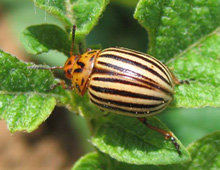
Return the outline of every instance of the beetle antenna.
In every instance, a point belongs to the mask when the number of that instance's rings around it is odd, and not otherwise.
[[[70,52],[70,56],[74,55],[73,54],[74,47],[75,35],[76,25],[73,25],[72,32],[72,42]]]
[[[47,66],[28,66],[29,69],[37,69],[50,70],[60,69],[64,69],[64,67],[62,66],[46,67]]]

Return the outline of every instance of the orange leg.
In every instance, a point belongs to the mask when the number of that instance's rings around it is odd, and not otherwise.
[[[64,80],[60,80],[58,83],[51,86],[51,89],[54,89],[58,86],[62,86],[63,89],[71,90],[74,88],[71,86],[67,86],[67,85]]]
[[[181,155],[180,148],[180,146],[177,142],[175,138],[171,132],[167,131],[164,130],[153,126],[148,123],[146,118],[138,118],[138,120],[142,122],[144,124],[149,128],[155,131],[156,131],[164,136],[166,140],[169,140],[169,138],[174,145],[179,155]]]

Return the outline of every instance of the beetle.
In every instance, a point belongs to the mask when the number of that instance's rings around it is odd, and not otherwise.
[[[147,54],[124,48],[109,48],[102,50],[94,50],[88,49],[85,53],[78,55],[74,55],[73,52],[74,43],[76,26],[74,24],[72,31],[72,44],[70,52],[70,58],[65,63],[63,67],[52,67],[48,68],[42,67],[34,67],[40,69],[63,69],[66,77],[71,80],[72,84],[70,88],[75,90],[82,97],[88,89],[90,101],[103,110],[137,118],[148,127],[160,133],[165,136],[165,139],[170,139],[174,145],[179,154],[181,154],[180,147],[172,133],[153,126],[148,123],[146,118],[159,113],[167,107],[173,99],[174,89],[175,85],[183,83],[188,81],[179,81],[168,68],[167,66],[155,58]],[[65,88],[63,83],[60,84]]]

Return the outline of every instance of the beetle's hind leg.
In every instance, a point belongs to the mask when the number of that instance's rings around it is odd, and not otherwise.
[[[138,120],[142,122],[144,124],[149,128],[155,131],[156,131],[164,136],[166,140],[171,140],[171,141],[174,145],[179,155],[181,155],[180,149],[180,145],[177,143],[176,139],[173,135],[172,132],[161,129],[153,126],[148,123],[146,118],[138,118]]]

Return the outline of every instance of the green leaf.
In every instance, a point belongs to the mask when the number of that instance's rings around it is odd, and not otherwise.
[[[48,52],[50,50],[56,50],[62,52],[68,56],[69,55],[70,47],[70,42],[67,33],[59,27],[55,25],[49,24],[44,24],[40,25],[37,25],[28,27],[22,32],[21,37],[21,41],[28,52],[32,54],[40,54],[44,52]]]
[[[204,0],[195,1],[181,0],[166,1],[160,0],[140,0],[136,8],[134,16],[144,28],[148,30],[150,38],[150,48],[149,52],[154,56],[164,61],[166,61],[178,54],[189,46],[194,43],[199,39],[208,34],[217,28],[220,24],[220,0],[214,0],[210,1]]]
[[[190,152],[192,157],[192,161],[187,164],[184,165],[184,168],[187,169],[220,169],[220,131],[217,131],[217,132],[210,134],[206,136],[192,144],[188,147],[188,151]]]
[[[138,0],[129,0],[131,1],[125,0],[111,0],[111,3],[115,3],[120,5],[121,6],[133,8],[135,8],[136,4],[137,4]]]
[[[75,95],[74,98],[75,104],[77,105],[79,112],[79,114],[89,120],[95,119],[99,119],[99,118],[104,116],[105,113],[102,111],[95,105],[91,102],[90,101],[88,94],[87,92],[83,97],[78,95]]]
[[[137,170],[135,169],[142,170],[148,169],[155,170],[179,170],[194,169],[192,170],[201,169],[219,169],[220,167],[220,131],[217,131],[217,132],[210,134],[195,142],[188,147],[188,151],[189,151],[192,157],[192,161],[188,162],[189,163],[175,165],[157,166],[144,166],[128,164],[116,161],[116,160],[110,158],[103,154],[99,153],[90,153],[84,156],[79,160],[77,161],[72,169],[73,170],[82,170],[86,169],[91,170],[95,169],[102,170],[112,170],[110,169],[119,170]]]
[[[137,165],[128,164],[120,162],[117,161],[103,154],[93,152],[95,153],[90,153],[84,156],[77,161],[73,167],[72,170],[111,170],[144,170],[148,169],[153,170],[158,170],[161,168],[155,166]]]
[[[62,89],[63,88],[59,87],[51,91],[51,86],[56,84],[58,82],[54,78],[51,72],[47,70],[36,70],[28,68],[27,67],[32,65],[20,61],[16,58],[0,50],[0,65],[1,63],[0,72],[0,118],[6,120],[9,130],[12,132],[24,130],[30,132],[34,130],[49,116],[56,104],[60,105],[65,106],[73,110],[75,107],[71,93]]]
[[[99,18],[103,12],[105,8],[109,2],[109,0],[77,0],[73,5],[73,16],[74,14],[75,23],[77,27],[77,35],[82,36],[84,36],[88,34],[97,23]]]
[[[171,61],[169,61],[168,66],[172,69],[174,73],[179,79],[184,80],[189,79],[193,79],[196,81],[191,81],[189,86],[186,84],[177,86],[175,90],[176,91],[175,96],[175,100],[173,104],[177,107],[206,107],[204,106],[220,107],[220,85],[219,87],[220,81],[220,55],[219,57],[220,51],[220,28],[219,28],[209,35],[205,37],[196,43]]]
[[[187,148],[191,155],[192,159],[192,161],[188,162],[189,163],[175,165],[167,166],[163,166],[162,169],[167,170],[204,170],[215,170],[220,169],[220,131],[218,131],[208,135],[193,143]]]
[[[86,155],[81,158],[81,159],[77,161],[72,169],[73,170],[105,170],[103,169],[107,170],[107,168],[105,164],[106,163],[104,158],[97,153],[90,153]]]
[[[183,155],[178,155],[177,151],[171,141],[166,141],[162,135],[148,128],[144,124],[140,123],[136,118],[126,117],[113,114],[103,118],[103,120],[99,119],[95,124],[96,129],[93,137],[92,138],[92,143],[101,151],[109,155],[119,161],[128,163],[133,164],[142,165],[146,164],[157,165],[164,165],[189,161],[190,159],[189,155],[178,139],[177,141],[180,145],[180,150]],[[168,130],[158,119],[154,118],[148,118],[148,122],[152,125],[163,129]]]
[[[72,6],[71,1],[57,0],[32,0],[36,6],[48,12],[48,13],[53,15],[63,22],[67,26],[71,27],[73,22],[73,17],[71,7],[72,9]]]
[[[220,108],[206,107],[205,108],[195,109],[196,108],[190,109],[180,108],[170,109],[166,109],[165,111],[158,115],[160,120],[170,127],[182,143],[186,146],[195,141],[208,134],[220,129],[220,123],[219,125],[220,118],[219,113],[220,115]]]
[[[41,95],[43,94],[37,94],[33,92],[31,93],[21,93],[23,94],[15,93],[5,93],[1,91],[0,94],[0,119],[2,119],[6,120],[8,127],[11,132],[20,131],[26,130],[26,131],[30,132],[36,129],[42,122],[46,120],[54,108],[56,103],[56,101],[54,97],[46,96]]]
[[[51,1],[45,0],[33,0],[36,6],[59,18],[59,19],[65,23],[67,27],[71,27],[73,25],[71,24],[76,24],[77,28],[76,32],[77,36],[82,37],[86,36],[92,29],[97,23],[99,18],[103,12],[106,6],[109,2],[109,0],[79,0],[71,1],[55,0],[57,1],[49,0]]]

